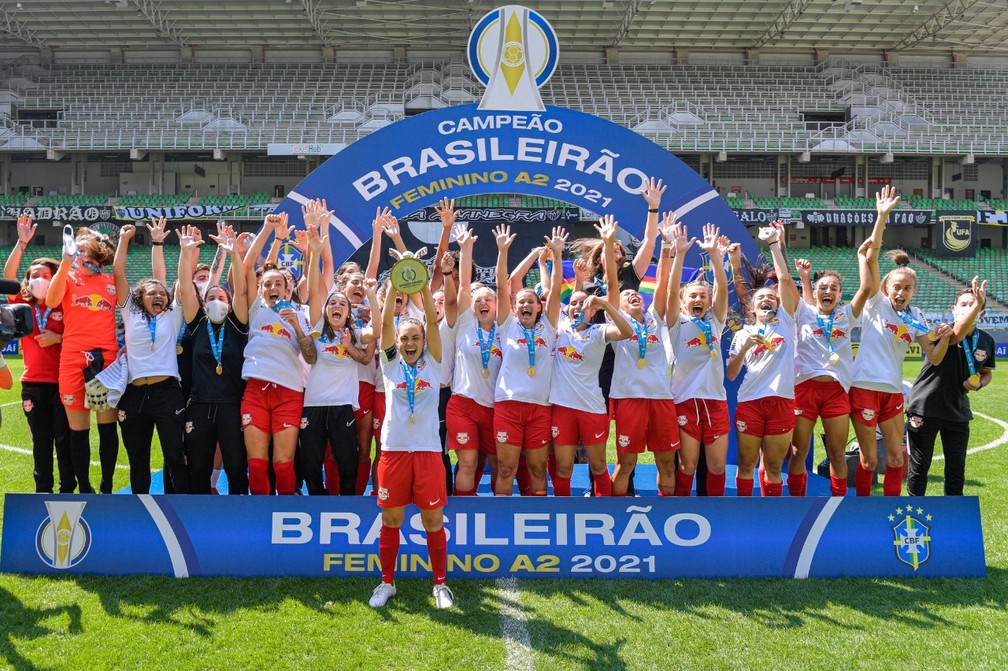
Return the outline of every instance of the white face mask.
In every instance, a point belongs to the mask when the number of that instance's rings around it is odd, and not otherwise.
[[[230,310],[229,306],[225,302],[218,300],[214,300],[206,302],[205,307],[208,317],[212,323],[219,324],[223,322],[227,316]]]
[[[29,290],[34,297],[38,300],[43,300],[45,297],[50,284],[50,279],[42,277],[37,277],[29,280],[28,285]]]
[[[204,296],[209,285],[209,282],[196,282],[195,285],[199,296]]]

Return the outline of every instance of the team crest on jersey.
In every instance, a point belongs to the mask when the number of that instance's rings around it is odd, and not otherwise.
[[[241,425],[243,429],[251,424],[252,420],[252,417],[250,413],[244,413],[241,418]]]
[[[497,442],[503,443],[507,443],[508,439],[508,433],[505,431],[498,431],[496,437]]]
[[[31,412],[34,406],[33,407],[33,402],[30,400],[24,400],[23,403],[23,410],[26,414],[27,413]]]
[[[75,396],[72,394],[65,394],[61,397],[64,404],[70,406],[74,404],[75,400]]]
[[[465,445],[469,442],[470,438],[469,434],[466,432],[461,432],[457,434],[456,439],[459,445]]]
[[[378,492],[378,498],[383,501],[386,501],[389,497],[389,493],[387,488],[383,487],[379,487]]]
[[[893,514],[888,515],[888,521],[895,524],[891,526],[894,536],[893,543],[897,560],[911,567],[915,571],[930,558],[930,548],[932,537],[932,516],[928,514],[920,507],[915,508],[912,504],[905,507],[898,507]]]
[[[126,419],[126,414],[124,410],[119,410],[117,414],[117,418],[120,423]]]
[[[924,421],[922,417],[912,415],[909,418],[909,423],[911,427],[915,429],[919,429],[923,425]]]
[[[860,413],[862,418],[866,421],[871,421],[876,417],[876,412],[874,409],[864,408]]]
[[[747,428],[747,422],[742,420],[736,420],[736,426],[737,430],[741,433],[745,433]]]
[[[302,430],[306,429],[309,425],[309,421],[307,417],[302,417],[300,420],[300,429]]]
[[[551,433],[553,438],[555,439],[559,436],[560,430],[559,432],[559,427],[555,426],[551,426]]]
[[[187,434],[192,432],[194,427],[193,426],[193,422],[191,421],[186,421],[184,429]]]
[[[620,434],[617,440],[618,446],[624,448],[628,446],[630,442],[630,437],[627,435]]]
[[[51,321],[62,322],[63,320],[63,313],[60,311],[54,311],[50,316]]]
[[[380,420],[376,417],[375,416],[372,420],[372,426],[373,430],[378,430],[381,424],[381,420]]]
[[[114,284],[107,284],[105,288],[106,288],[106,292],[111,296],[116,296],[116,288]]]
[[[985,361],[988,357],[988,353],[984,350],[978,349],[974,352],[974,357],[976,361],[981,362]]]

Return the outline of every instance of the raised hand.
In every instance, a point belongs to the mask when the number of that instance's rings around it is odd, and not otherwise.
[[[661,198],[667,187],[663,185],[661,179],[655,180],[652,176],[648,181],[644,183],[641,194],[649,206],[649,209],[657,209],[661,203]]]
[[[949,324],[942,322],[932,329],[933,339],[936,340],[947,337],[953,334],[953,328]]]
[[[17,229],[18,241],[26,247],[32,238],[38,225],[33,223],[33,219],[28,213],[23,213],[18,216],[17,223]]]
[[[169,234],[169,231],[166,227],[167,222],[166,218],[162,217],[158,219],[151,219],[150,223],[147,226],[151,238],[154,243],[163,243]]]
[[[509,225],[498,225],[493,231],[498,249],[501,250],[508,249],[515,239],[517,234],[511,234],[511,230]]]
[[[314,199],[308,201],[301,209],[306,228],[311,228],[322,229],[327,226],[333,213],[328,210],[325,199]]]
[[[246,250],[250,248],[255,238],[255,234],[248,232],[242,232],[236,236],[236,243],[241,250]]]
[[[573,263],[573,268],[576,280],[578,281],[578,284],[582,285],[588,281],[589,277],[589,264],[584,258],[577,258]]]
[[[553,227],[552,237],[546,238],[545,239],[553,251],[555,259],[559,259],[562,258],[563,249],[569,234],[562,226]]]
[[[972,291],[977,301],[980,305],[981,309],[986,305],[987,283],[987,280],[984,280],[978,284],[979,276],[974,276],[971,285]]]
[[[890,185],[885,185],[880,192],[876,192],[876,209],[879,216],[887,216],[896,206],[900,201],[900,196],[896,194],[896,189]]]
[[[363,280],[363,285],[365,289],[365,292],[372,292],[377,291],[378,283],[375,278],[368,277]]]
[[[603,241],[605,245],[614,245],[615,241],[618,224],[612,215],[604,215],[594,227]]]
[[[672,228],[678,224],[672,211],[666,211],[662,217],[661,223],[659,226],[659,231],[662,237],[665,242],[671,242],[672,238]]]
[[[349,328],[344,327],[341,332],[340,337],[340,345],[345,349],[349,349],[352,345],[352,337]]]
[[[216,243],[219,248],[226,253],[229,254],[236,248],[237,238],[233,229],[231,226],[223,224],[223,222],[218,222],[218,235],[209,234],[209,238]]]
[[[446,196],[439,204],[435,206],[435,212],[439,215],[443,228],[451,228],[455,223],[457,216],[457,214],[454,208],[454,200],[449,200]]]
[[[720,235],[720,229],[711,223],[706,223],[702,229],[703,237],[699,244],[700,249],[709,254],[713,253],[716,249],[718,243],[718,239]]]
[[[717,248],[722,258],[727,254],[732,244],[733,244],[726,235],[719,235],[717,242]]]
[[[278,238],[286,237],[286,232],[281,236],[280,230],[287,232],[287,227],[288,217],[287,213],[282,212],[278,214],[270,214],[265,217],[264,225],[264,229],[267,234],[276,231]]]
[[[461,247],[467,246],[472,246],[478,238],[478,237],[472,234],[472,230],[461,225],[455,225],[453,232],[456,243]]]
[[[383,233],[384,229],[383,223],[386,218],[392,216],[390,209],[386,207],[383,211],[379,206],[376,210],[376,215],[372,222],[373,237],[377,237]]]
[[[307,254],[309,241],[308,234],[309,231],[316,231],[320,230],[314,226],[308,226],[306,229],[293,231],[294,235],[292,239],[289,239],[289,244],[303,254]]]
[[[398,221],[387,209],[381,219],[382,228],[386,235],[395,242],[401,240],[401,236]]]
[[[451,274],[455,267],[455,260],[453,255],[449,252],[445,252],[441,258],[440,263],[440,268],[443,274],[447,276]]]
[[[803,258],[799,258],[794,261],[794,265],[802,281],[810,279],[812,270],[812,266],[811,262]]]
[[[689,237],[685,226],[679,223],[675,223],[671,228],[670,236],[670,240],[675,247],[677,254],[687,251],[698,240],[694,237]]]
[[[867,237],[859,247],[857,251],[857,255],[864,257],[866,261],[871,262],[875,257],[875,253],[873,243],[873,238]]]
[[[203,244],[201,232],[198,227],[192,226],[184,226],[175,231],[179,239],[180,247],[184,250],[193,249]]]
[[[298,230],[299,237],[303,234],[306,247],[315,257],[319,256],[322,252],[329,238],[328,234],[321,236],[318,228],[312,227],[303,232]]]
[[[120,228],[119,233],[119,239],[128,242],[135,236],[136,232],[136,226],[132,224],[125,224]]]

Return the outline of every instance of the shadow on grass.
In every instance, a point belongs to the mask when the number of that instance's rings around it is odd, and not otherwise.
[[[81,608],[77,604],[38,609],[27,607],[10,592],[0,587],[0,630],[0,659],[5,660],[10,667],[18,671],[33,671],[40,668],[21,655],[16,648],[15,640],[32,640],[44,638],[62,633],[79,634],[83,630]],[[45,620],[62,615],[69,616],[69,623],[65,629],[59,626],[43,624]]]

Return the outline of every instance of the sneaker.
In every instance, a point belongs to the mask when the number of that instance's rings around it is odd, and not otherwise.
[[[369,601],[370,608],[379,608],[384,607],[387,603],[396,593],[396,586],[392,584],[382,582],[375,588]]]
[[[453,594],[449,587],[445,584],[436,584],[433,589],[433,595],[435,602],[436,608],[441,609],[449,609],[453,607],[455,602]]]

